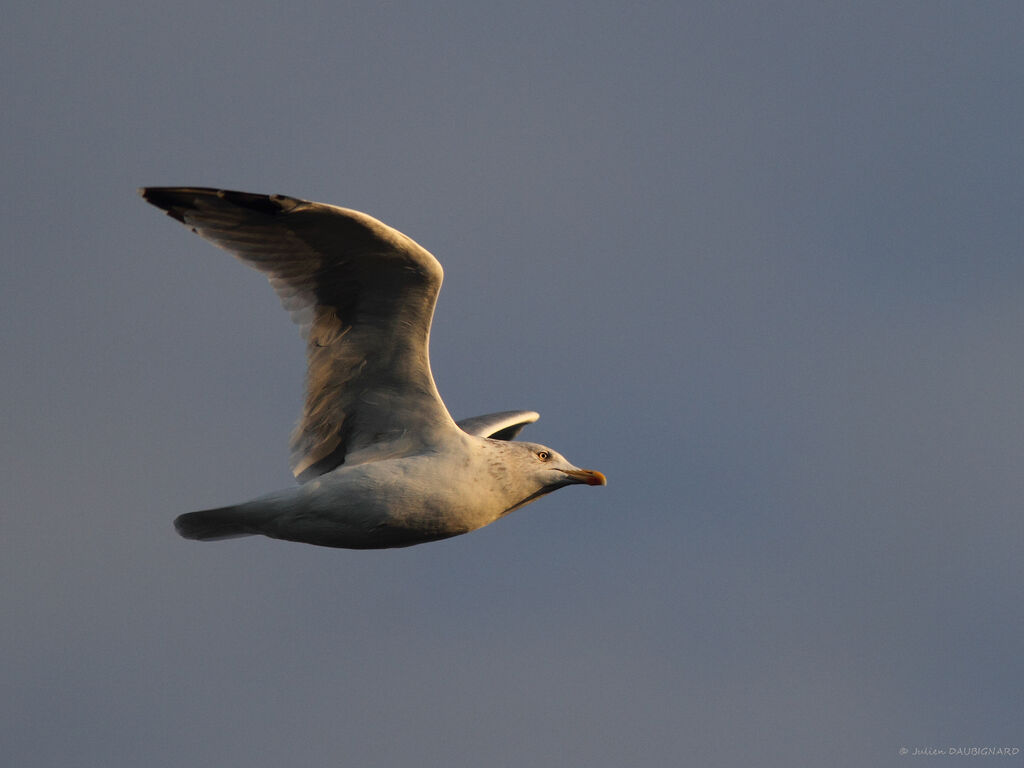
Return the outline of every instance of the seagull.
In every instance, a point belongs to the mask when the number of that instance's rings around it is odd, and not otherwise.
[[[405,547],[452,537],[481,528],[555,490],[571,484],[606,485],[602,472],[577,468],[557,452],[542,445],[513,440],[526,425],[540,418],[535,411],[504,411],[454,422],[440,397],[431,373],[428,350],[430,326],[444,271],[435,257],[412,239],[363,212],[291,197],[194,187],[150,187],[139,189],[142,198],[265,275],[301,331],[307,344],[307,377],[303,412],[291,439],[291,466],[298,485],[234,505],[182,514],[173,521],[178,534],[188,539],[215,540],[254,535],[335,548],[370,549]]]

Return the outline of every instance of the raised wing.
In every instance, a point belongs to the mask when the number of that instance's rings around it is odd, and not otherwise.
[[[539,413],[532,411],[505,411],[456,421],[457,426],[470,435],[501,440],[513,440],[526,425],[535,422],[539,419]]]
[[[302,482],[344,464],[412,453],[434,443],[438,433],[455,426],[439,396],[430,370],[428,349],[431,320],[444,272],[436,259],[414,241],[365,213],[279,195],[262,195],[204,188],[143,188],[141,196],[199,234],[265,274],[307,339],[308,367],[304,410],[291,440],[292,471]]]

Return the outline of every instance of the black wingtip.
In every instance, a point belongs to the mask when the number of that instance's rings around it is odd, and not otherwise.
[[[138,192],[146,201],[163,210],[169,215],[185,224],[184,216],[185,212],[194,209],[198,199],[216,199],[256,213],[272,216],[282,213],[286,203],[294,203],[294,200],[285,196],[248,193],[239,191],[200,187],[140,187]]]
[[[163,210],[170,216],[182,223],[185,223],[184,212],[193,205],[192,201],[184,188],[164,187],[142,187],[137,191],[147,202]]]
[[[220,198],[241,208],[271,216],[276,215],[282,212],[282,205],[277,198],[288,199],[281,196],[272,196],[264,194],[251,193],[228,190],[221,190],[217,193]]]

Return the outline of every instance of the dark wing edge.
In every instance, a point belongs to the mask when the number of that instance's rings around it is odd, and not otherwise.
[[[461,420],[456,423],[458,427],[468,434],[475,436],[508,441],[513,440],[522,430],[526,425],[536,422],[539,418],[539,412],[524,410],[511,410],[478,416]]]

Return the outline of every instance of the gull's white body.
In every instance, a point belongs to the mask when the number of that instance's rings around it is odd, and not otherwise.
[[[531,483],[507,468],[518,460],[507,442],[478,437],[453,435],[453,444],[415,455],[338,468],[300,486],[272,493],[230,508],[198,513],[218,522],[220,533],[208,538],[221,538],[258,533],[275,538],[322,545],[357,549],[408,546],[466,533],[488,524],[554,488],[543,484],[541,477]],[[553,469],[551,482],[572,482]]]
[[[540,445],[511,441],[523,426],[539,418],[533,411],[509,411],[453,422],[436,390],[429,367],[428,340],[434,305],[443,274],[435,258],[410,239],[363,213],[287,197],[257,195],[201,188],[149,188],[141,191],[147,200],[266,275],[307,339],[309,365],[305,411],[292,440],[294,474],[304,484],[228,507],[181,515],[174,523],[184,537],[208,540],[257,534],[318,545],[361,549],[409,546],[473,531],[557,488],[574,483],[605,484],[602,473],[576,468],[557,453]]]

